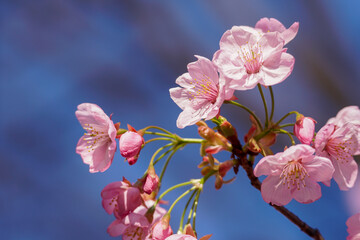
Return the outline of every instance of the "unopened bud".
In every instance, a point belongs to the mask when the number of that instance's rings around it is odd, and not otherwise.
[[[228,160],[226,161],[221,163],[219,167],[219,173],[221,177],[224,177],[229,170],[234,166],[234,164],[233,160]]]
[[[223,178],[219,175],[217,175],[215,181],[215,189],[218,190],[222,187],[223,183]]]

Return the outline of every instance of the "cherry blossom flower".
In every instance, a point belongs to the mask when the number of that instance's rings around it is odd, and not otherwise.
[[[194,237],[189,235],[183,234],[175,234],[173,235],[172,235],[166,238],[165,240],[196,240],[198,239]]]
[[[150,225],[146,217],[143,215],[135,213],[131,213],[127,215],[122,219],[117,219],[111,223],[107,230],[110,236],[114,237],[122,235],[122,239],[125,240],[144,240],[148,234],[150,226]]]
[[[143,191],[148,194],[150,194],[157,189],[159,182],[159,178],[155,172],[155,170],[153,166],[151,166],[153,165],[149,166],[147,174],[143,188]]]
[[[306,117],[302,116],[298,119],[297,117],[297,120],[294,126],[294,130],[293,131],[295,135],[300,141],[301,143],[305,144],[310,145],[314,137],[315,127],[315,123],[317,122],[313,119],[309,117]]]
[[[319,130],[316,136],[314,144],[316,151],[316,155],[322,156],[327,158],[331,160],[334,166],[335,170],[333,178],[338,183],[340,190],[347,190],[352,187],[353,187],[357,177],[358,171],[358,167],[353,157],[355,152],[358,147],[356,132],[354,127],[351,123],[347,123],[340,127],[333,124],[327,124]],[[325,181],[324,184],[330,186],[330,181]]]
[[[152,239],[155,240],[164,240],[168,237],[172,235],[173,232],[171,227],[167,221],[167,223],[163,223],[163,221],[161,220],[155,224],[152,231]]]
[[[154,212],[153,216],[153,220],[151,224],[146,216],[146,214],[149,208],[153,206],[154,201],[150,200],[145,202],[145,206],[141,205],[139,206],[133,211],[121,218],[116,215],[117,219],[112,222],[108,228],[108,232],[110,236],[118,236],[122,235],[124,240],[143,240],[145,239],[150,240],[151,231],[150,231],[154,224],[158,222],[166,214],[166,210],[157,205]]]
[[[125,132],[127,133],[122,134],[119,140],[120,152],[122,156],[126,158],[129,164],[132,165],[136,163],[143,145],[145,142],[141,134],[140,134],[133,128],[129,125],[128,124],[129,131]]]
[[[329,159],[313,155],[315,151],[312,147],[304,144],[300,144],[291,147],[282,152],[262,158],[255,168],[254,171],[255,176],[268,175],[268,176],[263,182],[261,188],[261,193],[265,202],[274,204],[280,206],[288,204],[293,198],[299,202],[304,203],[310,203],[318,200],[321,196],[321,190],[320,186],[317,182],[327,181],[331,179],[334,172],[334,168]]]
[[[130,183],[126,180],[122,181],[114,182],[109,184],[103,189],[101,193],[102,201],[102,205],[106,212],[110,214],[114,213],[115,216],[120,219],[128,214],[132,211],[136,209],[142,202],[140,192],[138,188],[132,187]]]
[[[329,119],[327,123],[331,123],[339,127],[340,127],[347,123],[352,123],[357,133],[357,140],[359,144],[360,142],[360,110],[358,106],[348,106],[339,111],[336,117]],[[360,155],[360,146],[358,146],[358,148],[354,155]]]
[[[294,65],[295,59],[283,49],[284,41],[281,37],[280,33],[276,32],[272,32],[262,33],[260,30],[246,26],[235,26],[224,33],[220,41],[220,49],[214,54],[213,61],[220,71],[226,78],[231,79],[229,87],[238,90],[246,90],[254,88],[258,83],[268,87],[279,83],[286,79],[292,72]]]
[[[284,45],[291,41],[296,35],[298,31],[299,27],[299,23],[298,22],[294,22],[288,29],[285,28],[283,24],[276,19],[272,18],[262,18],[256,23],[255,27],[256,29],[260,29],[263,33],[270,32],[278,32],[280,33],[280,37],[285,41]]]
[[[117,132],[113,122],[98,105],[89,103],[84,103],[79,105],[75,114],[81,125],[88,132],[83,135],[78,142],[76,149],[76,153],[80,154],[84,163],[89,165],[89,171],[92,173],[99,172],[103,172],[109,168],[113,160],[116,149],[116,142],[115,140]]]
[[[349,236],[345,239],[348,240],[360,240],[360,213],[357,213],[349,218],[346,222],[347,228],[348,226],[347,232],[348,230]]]
[[[176,79],[176,83],[182,87],[170,88],[170,95],[173,100],[183,111],[179,116],[177,120],[177,127],[182,128],[194,124],[202,119],[209,120],[219,114],[220,108],[224,101],[232,98],[234,90],[228,88],[227,80],[218,74],[216,67],[211,61],[203,57],[194,55],[198,58],[198,60],[187,65],[188,73],[185,73]]]

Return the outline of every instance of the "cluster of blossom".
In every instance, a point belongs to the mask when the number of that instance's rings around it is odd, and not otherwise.
[[[299,24],[296,22],[287,29],[276,19],[263,18],[258,21],[254,28],[246,26],[235,26],[224,33],[220,41],[220,47],[211,60],[197,55],[197,61],[188,64],[188,71],[176,79],[176,83],[181,86],[170,89],[170,95],[174,102],[183,110],[178,117],[177,126],[181,128],[196,124],[202,139],[182,138],[160,127],[149,126],[137,131],[128,124],[128,129],[120,129],[120,123],[114,124],[98,105],[87,103],[80,104],[76,113],[78,120],[87,132],[79,141],[76,150],[92,173],[107,170],[112,163],[116,149],[116,138],[119,138],[120,153],[132,165],[136,163],[142,148],[155,140],[170,142],[156,150],[149,162],[148,170],[133,184],[125,179],[107,185],[101,193],[103,207],[108,214],[113,214],[115,219],[108,228],[108,233],[112,236],[122,236],[124,240],[132,239],[183,240],[197,239],[195,228],[196,209],[203,186],[209,177],[215,176],[215,189],[220,189],[223,184],[232,182],[234,178],[223,180],[230,168],[237,174],[240,165],[245,169],[249,166],[254,179],[262,175],[267,175],[261,186],[261,193],[264,201],[273,205],[282,206],[288,204],[293,198],[300,203],[311,203],[321,198],[321,188],[318,181],[328,186],[333,178],[341,190],[348,190],[354,186],[358,173],[358,166],[353,156],[360,154],[360,109],[356,106],[346,107],[339,112],[336,117],[332,118],[315,134],[316,121],[295,111],[289,112],[277,122],[273,121],[274,101],[272,86],[285,80],[292,72],[295,61],[284,46],[297,35]],[[199,165],[203,177],[175,185],[159,195],[162,180],[168,164],[175,152],[188,144],[200,144],[202,161]],[[240,143],[235,127],[219,114],[223,103],[236,105],[249,113],[252,124],[248,133],[244,135],[244,147]],[[236,101],[235,90],[249,90],[258,87],[265,109],[265,123],[263,124],[253,111]],[[171,211],[178,202],[189,193],[190,196],[182,214],[179,230],[174,234],[169,222]],[[158,205],[163,202],[162,198],[170,191],[185,186],[191,186],[173,202],[168,211]],[[348,240],[360,239],[360,213],[347,220],[349,236]],[[273,154],[270,146],[274,144],[279,133],[288,135],[292,145],[281,152]],[[212,156],[220,151],[229,151],[232,159],[222,162]],[[262,87],[268,87],[272,100],[270,117]],[[292,114],[296,115],[295,123],[281,125],[281,122]],[[155,165],[166,157],[160,176],[156,174]],[[253,169],[254,159],[259,154],[264,156]],[[210,120],[217,126],[210,128],[204,121]],[[184,217],[190,204],[188,220],[184,225]],[[156,137],[145,141],[144,134]],[[296,136],[301,144],[296,144],[292,136]],[[211,235],[205,235],[201,240],[209,239]],[[293,131],[287,131],[285,127],[293,127]]]

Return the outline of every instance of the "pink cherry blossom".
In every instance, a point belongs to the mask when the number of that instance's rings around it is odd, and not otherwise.
[[[117,132],[113,122],[98,105],[89,103],[84,103],[79,105],[75,114],[81,125],[87,132],[78,142],[76,149],[76,153],[80,154],[84,163],[89,165],[89,171],[92,173],[99,172],[103,172],[109,168],[113,160],[116,149],[116,142],[115,140]]]
[[[316,155],[322,156],[327,158],[331,160],[334,166],[335,170],[333,178],[338,183],[340,190],[347,190],[352,187],[353,187],[357,177],[358,171],[358,167],[353,157],[355,152],[358,147],[356,132],[353,125],[351,123],[347,123],[340,127],[333,124],[327,124],[319,130],[316,136],[314,144],[316,151]],[[330,181],[325,182],[325,184],[330,185]]]
[[[155,172],[155,170],[153,166],[150,166],[148,169],[148,174],[147,174],[143,188],[143,191],[148,194],[150,194],[157,189],[159,182],[159,178]]]
[[[152,239],[155,240],[164,240],[171,235],[172,235],[173,232],[170,225],[164,226],[161,220],[155,224],[152,231]]]
[[[128,214],[132,211],[136,209],[142,202],[140,192],[138,188],[132,186],[127,182],[123,181],[114,182],[109,184],[103,189],[101,193],[102,201],[102,205],[106,212],[110,214],[114,213],[116,217],[120,219]]]
[[[163,217],[166,212],[166,210],[157,205],[155,211],[153,215],[153,220],[151,224],[145,215],[150,207],[152,207],[155,201],[150,200],[145,202],[145,206],[143,205],[138,206],[137,208],[128,214],[122,217],[121,218],[115,215],[118,218],[112,222],[108,228],[108,232],[110,236],[118,236],[122,235],[123,240],[150,240],[151,231],[150,231],[153,226],[153,224],[157,222]]]
[[[348,226],[347,232],[348,230],[349,236],[345,239],[348,240],[360,240],[360,213],[357,213],[349,218],[346,222],[347,228]]]
[[[114,237],[122,235],[122,239],[125,240],[145,240],[145,239],[148,234],[150,225],[147,219],[144,215],[138,214],[133,212],[127,215],[122,219],[117,219],[111,223],[107,230],[108,231],[109,235]]]
[[[313,119],[309,117],[303,117],[303,116],[299,118],[301,119],[297,119],[296,124],[295,122],[293,133],[294,131],[295,136],[299,139],[301,143],[305,144],[310,145],[314,137],[315,127],[315,123],[317,122]]]
[[[298,31],[299,27],[299,23],[298,22],[294,22],[288,29],[285,28],[283,24],[276,19],[272,18],[262,18],[256,23],[255,27],[256,29],[260,29],[263,33],[270,32],[276,32],[280,33],[280,37],[285,41],[284,45],[291,41],[296,35]]]
[[[166,238],[165,240],[196,240],[198,239],[190,235],[182,234],[175,234],[173,235],[172,235]]]
[[[224,101],[232,98],[234,90],[228,88],[227,80],[218,74],[216,67],[211,61],[206,58],[197,55],[198,60],[187,65],[188,73],[185,73],[176,79],[176,83],[182,87],[170,88],[170,95],[172,99],[183,111],[179,116],[177,120],[177,127],[182,128],[194,124],[202,119],[209,120],[219,114],[220,108]]]
[[[331,123],[340,127],[347,123],[352,123],[357,133],[357,140],[359,144],[360,142],[360,110],[358,106],[348,106],[339,111],[336,117],[329,119],[327,123]],[[360,155],[360,146],[358,146],[358,148],[354,155]]]
[[[330,180],[334,172],[334,168],[329,159],[313,155],[315,151],[312,147],[304,144],[300,144],[291,147],[282,152],[262,158],[255,168],[254,171],[255,176],[268,175],[268,176],[263,182],[261,188],[261,193],[265,202],[274,204],[280,206],[288,204],[293,198],[299,202],[304,203],[310,203],[318,200],[321,196],[321,190],[320,185],[316,182],[326,181]]]
[[[136,163],[140,153],[142,146],[145,142],[142,136],[137,132],[130,126],[129,125],[130,130],[125,133],[121,135],[119,142],[120,150],[121,155],[126,158],[129,164],[132,165]]]
[[[213,61],[218,67],[219,71],[227,78],[231,79],[229,87],[238,90],[246,90],[254,88],[258,83],[268,87],[279,83],[286,79],[292,72],[294,65],[295,59],[283,49],[284,41],[281,37],[280,33],[276,32],[271,32],[263,33],[257,29],[245,26],[235,26],[224,33],[220,41],[220,49],[214,54]]]

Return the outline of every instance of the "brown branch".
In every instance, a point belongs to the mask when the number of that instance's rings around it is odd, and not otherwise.
[[[258,178],[254,175],[253,170],[253,162],[248,160],[247,155],[255,155],[251,152],[244,152],[240,143],[238,139],[233,137],[227,139],[232,143],[233,149],[233,155],[237,156],[238,165],[234,167],[234,171],[241,165],[246,172],[252,186],[261,191],[261,183]],[[278,206],[273,204],[270,204],[272,207],[282,214],[287,218],[293,223],[299,227],[301,231],[302,231],[315,240],[324,240],[324,239],[319,230],[315,228],[315,229],[311,227],[303,221],[297,216],[286,208],[282,206]]]

